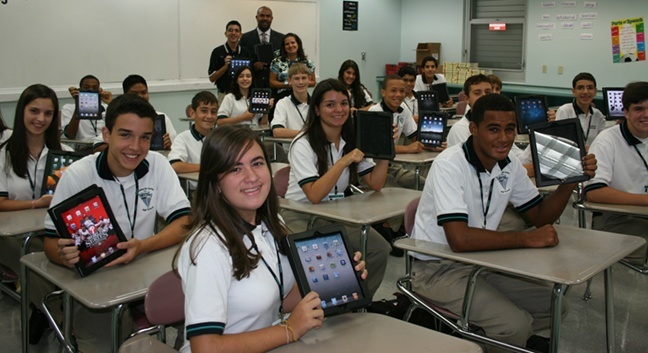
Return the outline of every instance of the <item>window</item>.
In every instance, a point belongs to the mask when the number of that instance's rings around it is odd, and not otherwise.
[[[480,68],[489,69],[522,71],[524,67],[525,55],[525,25],[527,8],[525,0],[467,0],[466,44],[467,61],[479,63]],[[489,23],[500,22],[506,23],[506,31],[489,31]]]

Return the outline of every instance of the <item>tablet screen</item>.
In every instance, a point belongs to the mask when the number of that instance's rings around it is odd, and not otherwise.
[[[101,112],[100,108],[101,104],[98,92],[85,92],[81,91],[78,95],[77,117],[80,119],[101,119]]]
[[[622,100],[624,88],[609,88],[605,87],[603,90],[603,96],[606,109],[607,113],[606,117],[608,120],[617,119],[621,119],[625,117]]]
[[[425,110],[426,111],[438,111],[440,110],[438,101],[436,97],[436,93],[433,91],[420,91],[422,92],[417,92],[417,96],[418,104],[419,111]]]
[[[419,141],[427,147],[440,147],[444,139],[444,135],[446,124],[446,117],[438,112],[420,111],[419,114]]]
[[[252,89],[250,101],[249,111],[256,114],[259,113],[264,114],[268,112],[269,108],[270,101],[271,95],[271,90],[267,89]]]
[[[518,126],[518,132],[522,134],[528,133],[529,126],[537,123],[546,122],[548,119],[547,114],[547,110],[544,97],[536,96],[531,96],[527,97],[515,97],[515,101],[517,110]]]
[[[41,195],[53,195],[56,189],[58,183],[67,168],[74,162],[84,157],[85,153],[52,150],[49,150],[45,168],[44,179],[42,185]]]
[[[250,60],[246,59],[232,59],[230,62],[230,73],[233,77],[238,68],[245,66],[251,67],[250,66]]]

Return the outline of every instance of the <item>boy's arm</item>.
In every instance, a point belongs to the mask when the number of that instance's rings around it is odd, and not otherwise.
[[[414,141],[408,145],[396,145],[395,148],[395,152],[396,154],[405,153],[419,153],[424,150],[424,146],[421,142],[417,141]]]
[[[558,244],[558,238],[555,229],[549,224],[527,232],[501,232],[471,227],[470,228],[466,222],[458,221],[443,223],[444,231],[450,247],[454,252],[463,252],[495,250],[518,248],[533,248],[552,247]]]
[[[648,206],[648,194],[640,194],[628,193],[608,186],[607,186],[591,190],[587,192],[587,200],[593,202],[599,203],[618,204],[627,205]]]
[[[273,127],[272,131],[273,135],[273,137],[282,138],[294,138],[299,132],[299,130],[295,130],[282,127]]]
[[[190,173],[195,172],[199,172],[200,170],[200,164],[188,163],[180,161],[176,161],[171,164],[172,167],[177,174]]]

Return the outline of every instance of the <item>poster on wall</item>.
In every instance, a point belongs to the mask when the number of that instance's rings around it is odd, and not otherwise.
[[[358,1],[343,1],[343,30],[348,31],[358,31]]]
[[[621,63],[639,61],[646,61],[645,35],[643,16],[637,18],[629,18],[620,20],[612,21],[611,24],[612,50],[613,56],[613,63]]]

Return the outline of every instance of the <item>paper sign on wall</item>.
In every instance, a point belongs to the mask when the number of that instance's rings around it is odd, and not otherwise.
[[[631,62],[638,61],[646,61],[645,34],[643,17],[637,18],[630,18],[619,20],[611,21],[611,28],[613,63]]]

